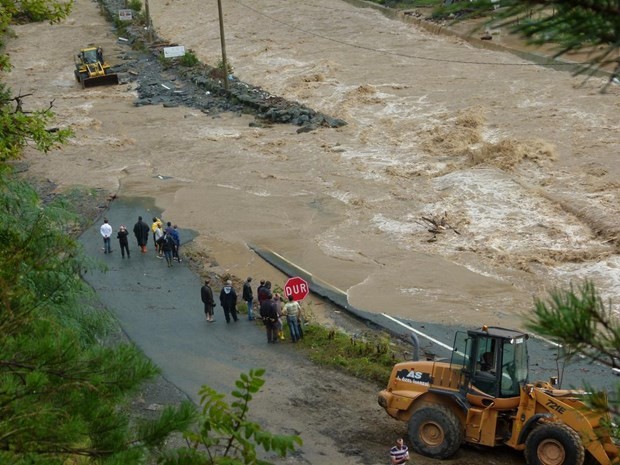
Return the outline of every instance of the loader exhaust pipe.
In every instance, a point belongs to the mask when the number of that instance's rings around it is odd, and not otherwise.
[[[412,361],[419,361],[419,346],[420,346],[418,337],[414,332],[410,332],[410,336],[413,347],[412,357]]]

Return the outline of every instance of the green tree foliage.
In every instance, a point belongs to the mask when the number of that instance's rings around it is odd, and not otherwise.
[[[194,418],[195,410],[190,403],[165,410],[159,419],[152,421],[132,421],[120,406],[139,385],[156,374],[157,370],[134,346],[127,344],[104,344],[110,318],[87,305],[89,290],[80,277],[87,264],[76,241],[64,232],[76,221],[63,204],[42,205],[30,187],[18,181],[10,180],[5,175],[0,178],[0,221],[3,225],[0,235],[0,464],[61,464],[80,456],[83,463],[124,464],[141,462],[148,450],[160,447],[170,432],[186,429]]]
[[[263,377],[265,370],[256,368],[247,374],[243,373],[236,382],[237,389],[231,392],[235,400],[229,405],[224,399],[224,395],[207,386],[203,386],[199,393],[201,398],[202,412],[198,430],[184,433],[190,447],[169,453],[160,462],[165,465],[270,465],[270,462],[258,458],[257,446],[267,452],[273,451],[283,458],[289,452],[294,452],[295,444],[302,445],[301,437],[290,435],[276,435],[263,430],[260,425],[248,420],[249,404],[254,394],[258,392],[264,383]]]
[[[159,448],[170,432],[185,430],[195,417],[195,408],[189,403],[166,409],[158,419],[151,421],[132,420],[122,407],[128,395],[157,373],[157,369],[133,346],[128,344],[106,344],[106,334],[111,326],[109,317],[88,305],[89,290],[80,277],[93,264],[86,261],[76,240],[67,233],[78,221],[61,202],[43,205],[31,187],[12,178],[6,162],[20,157],[25,146],[31,145],[43,153],[65,141],[70,134],[69,130],[47,130],[52,118],[51,103],[47,109],[28,111],[24,108],[27,95],[13,96],[5,84],[0,83],[0,249],[0,463],[18,465],[81,463],[124,464],[142,463],[149,450]],[[3,0],[0,4],[0,69],[6,71],[11,67],[8,58],[2,51],[11,24],[16,21],[45,20],[56,22],[67,16],[71,4],[49,0]]]
[[[29,22],[48,21],[56,23],[67,17],[71,10],[73,4],[73,0],[69,1],[45,0],[3,0],[1,4],[3,8],[1,15],[9,15],[10,21],[23,22]]]
[[[128,396],[159,371],[133,345],[114,342],[108,335],[112,324],[109,315],[91,306],[90,291],[80,276],[96,265],[85,258],[76,240],[68,234],[79,221],[62,202],[43,204],[30,186],[13,178],[6,162],[20,158],[24,148],[29,145],[44,153],[63,142],[72,134],[68,129],[52,130],[47,128],[53,117],[51,102],[47,109],[26,112],[24,100],[28,95],[13,96],[5,84],[0,83],[0,253],[0,464],[23,465],[61,465],[69,463],[109,465],[144,464],[150,453],[157,453],[163,463],[267,464],[257,457],[257,447],[284,455],[302,441],[299,437],[274,435],[262,430],[259,425],[247,420],[249,402],[263,384],[263,369],[242,375],[233,394],[236,400],[229,406],[220,394],[205,386],[200,392],[203,408],[199,432],[187,433],[191,447],[161,456],[166,438],[174,431],[188,431],[197,418],[196,408],[189,402],[165,409],[156,420],[130,418],[126,406]],[[11,24],[16,21],[60,21],[68,15],[71,4],[52,0],[0,0],[0,71],[10,70],[9,58],[2,50]]]
[[[568,290],[556,290],[551,292],[548,300],[536,299],[534,313],[527,323],[528,328],[536,333],[550,338],[562,344],[568,359],[580,355],[613,368],[620,368],[620,322],[612,311],[610,303],[604,303],[592,282],[587,280],[576,289],[572,287]],[[588,389],[591,393],[589,397],[590,404],[597,409],[606,410],[616,415],[620,414],[620,386],[610,402],[605,394]]]
[[[0,163],[19,158],[25,146],[32,145],[39,151],[46,152],[64,142],[72,135],[71,129],[48,129],[49,124],[53,117],[51,110],[52,102],[47,109],[28,112],[23,109],[23,102],[26,95],[12,97],[9,90],[4,84],[0,83]]]
[[[71,134],[70,129],[47,129],[53,115],[52,110],[52,102],[44,109],[29,111],[25,108],[24,100],[28,95],[13,96],[10,90],[4,83],[0,83],[0,163],[17,158],[21,155],[23,148],[28,145],[34,145],[37,150],[46,152],[58,144],[63,143]],[[47,20],[53,22],[57,22],[63,19],[69,14],[72,2],[61,2],[53,0],[29,0],[25,1],[4,0],[0,1],[0,71],[7,71],[11,68],[9,58],[3,51],[6,39],[10,32],[10,25],[15,22]]]
[[[620,0],[563,0],[559,1],[537,0],[501,0],[499,9],[494,9],[495,3],[490,0],[477,0],[467,5],[468,10],[473,12],[465,17],[470,17],[475,14],[491,12],[488,26],[506,26],[512,31],[524,37],[532,44],[539,45],[552,43],[557,45],[556,58],[571,52],[584,52],[588,54],[586,62],[589,68],[618,64],[620,45]]]

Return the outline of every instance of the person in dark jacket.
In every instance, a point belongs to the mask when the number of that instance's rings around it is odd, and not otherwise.
[[[138,216],[138,222],[134,226],[133,231],[137,241],[142,253],[147,253],[147,247],[146,249],[150,229],[148,225],[142,221],[142,216]]]
[[[168,268],[173,266],[174,240],[171,234],[168,234],[166,231],[160,240],[162,245],[160,247],[166,260]]]
[[[260,283],[259,287],[257,289],[257,297],[259,304],[259,308],[263,301],[268,300],[269,298],[270,290],[266,285],[266,284],[265,280],[261,280]]]
[[[230,324],[230,320],[231,314],[234,321],[237,322],[238,320],[236,311],[237,297],[235,290],[232,286],[232,282],[228,280],[225,285],[222,289],[220,293],[220,303],[224,311],[226,322]]]
[[[117,234],[117,240],[118,238],[122,257],[124,260],[125,256],[125,252],[127,253],[127,257],[130,258],[130,254],[128,242],[128,237],[129,233],[124,225],[121,225]]]
[[[259,284],[256,290],[257,297],[259,308],[260,306],[260,305],[264,299],[261,299],[261,291],[264,286],[265,282],[265,280],[263,279],[261,279]]]
[[[210,286],[210,279],[207,278],[201,288],[201,299],[204,305],[204,311],[207,322],[214,322],[215,320],[213,316],[215,304],[214,298],[212,290]]]
[[[266,328],[268,343],[278,343],[278,337],[277,322],[278,318],[277,309],[274,301],[273,300],[271,292],[268,293],[268,298],[261,303],[260,308],[260,314],[264,324]]]
[[[180,245],[180,236],[177,227],[176,223],[173,227],[172,234],[174,241],[173,259],[176,259],[179,263],[183,260],[180,259],[179,251]]]
[[[252,277],[248,277],[246,281],[244,282],[243,286],[243,290],[242,299],[247,303],[248,319],[251,321],[255,319],[253,315],[253,291],[251,285]]]

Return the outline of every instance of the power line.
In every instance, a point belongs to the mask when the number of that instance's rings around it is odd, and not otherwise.
[[[295,26],[255,9],[239,0],[232,0],[240,5],[252,11],[256,14],[283,25],[291,29],[331,42],[350,47],[382,54],[406,58],[437,62],[461,64],[500,66],[542,66],[538,63],[505,63],[491,62],[456,60],[449,59],[428,57],[417,55],[406,54],[352,43],[329,37],[304,29]],[[544,66],[574,66],[579,64],[567,63],[556,63],[545,63]]]

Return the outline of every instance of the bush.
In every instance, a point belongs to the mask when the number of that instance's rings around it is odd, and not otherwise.
[[[136,12],[140,12],[142,9],[143,5],[141,0],[129,0],[128,5],[127,3],[128,8]]]
[[[227,76],[233,73],[234,69],[230,61],[228,60],[227,59],[226,65],[226,69],[225,69],[223,60],[221,58],[218,62],[216,67],[220,74],[224,76]]]
[[[197,66],[200,62],[196,55],[195,54],[192,50],[188,50],[179,60],[179,64],[186,67],[193,67]]]
[[[258,459],[258,450],[273,452],[283,458],[289,453],[295,452],[296,445],[302,445],[302,439],[296,435],[277,435],[263,429],[261,425],[249,420],[249,405],[254,396],[264,384],[264,369],[253,369],[248,374],[242,373],[234,385],[238,388],[230,393],[234,400],[230,404],[224,400],[226,396],[205,385],[199,391],[202,414],[196,429],[183,433],[187,443],[187,448],[165,453],[159,461],[161,465],[198,464],[205,465],[226,464],[230,465],[255,464],[269,465],[271,462]]]
[[[317,324],[308,324],[303,327],[304,335],[302,346],[309,351],[309,356],[312,361],[320,365],[325,365],[340,369],[352,375],[365,380],[375,381],[381,384],[388,378],[395,363],[401,360],[390,345],[390,337],[385,334],[376,335],[371,332],[361,335],[352,336],[338,330],[327,328]]]
[[[172,67],[173,63],[173,59],[169,58],[166,58],[163,53],[163,52],[158,55],[158,61],[164,70],[169,68]]]

